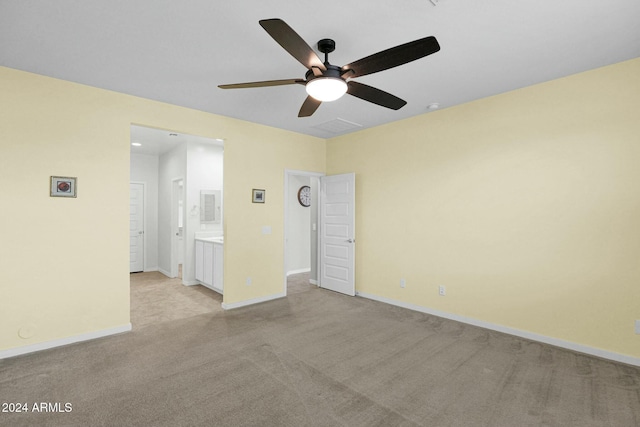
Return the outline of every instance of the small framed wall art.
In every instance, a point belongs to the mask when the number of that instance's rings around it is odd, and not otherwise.
[[[66,197],[77,198],[77,177],[70,177],[50,176],[50,197]]]
[[[252,202],[255,203],[265,203],[265,195],[266,191],[263,189],[253,189],[252,192]]]

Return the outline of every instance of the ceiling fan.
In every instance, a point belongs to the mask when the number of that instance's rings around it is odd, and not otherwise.
[[[406,105],[406,101],[379,89],[351,80],[351,79],[385,70],[411,62],[439,51],[440,47],[435,37],[430,36],[387,49],[340,67],[329,63],[327,55],[335,50],[335,41],[330,39],[323,39],[318,42],[318,50],[326,55],[323,62],[314,51],[290,26],[280,19],[268,19],[258,21],[269,35],[298,61],[308,69],[304,79],[289,79],[218,85],[223,89],[252,88],[296,84],[305,85],[308,95],[299,112],[298,117],[310,117],[323,102],[336,100],[346,93],[364,100],[396,111]]]

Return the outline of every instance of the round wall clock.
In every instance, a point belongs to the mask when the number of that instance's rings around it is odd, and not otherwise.
[[[298,194],[298,200],[301,205],[305,207],[309,207],[311,203],[311,190],[309,186],[303,186],[299,189]]]

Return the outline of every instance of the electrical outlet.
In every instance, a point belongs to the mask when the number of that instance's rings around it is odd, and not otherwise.
[[[445,296],[446,294],[446,287],[442,285],[439,285],[438,287],[439,295],[441,296]]]
[[[403,277],[401,280],[400,278],[400,286],[401,288],[405,288],[406,286],[406,281]]]
[[[252,281],[251,277],[247,277],[246,280],[246,284],[247,286],[251,286],[252,282]]]

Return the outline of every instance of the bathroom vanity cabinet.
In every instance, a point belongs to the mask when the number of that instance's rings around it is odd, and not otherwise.
[[[219,238],[196,238],[195,243],[195,278],[203,285],[219,293],[223,294],[223,240]]]

